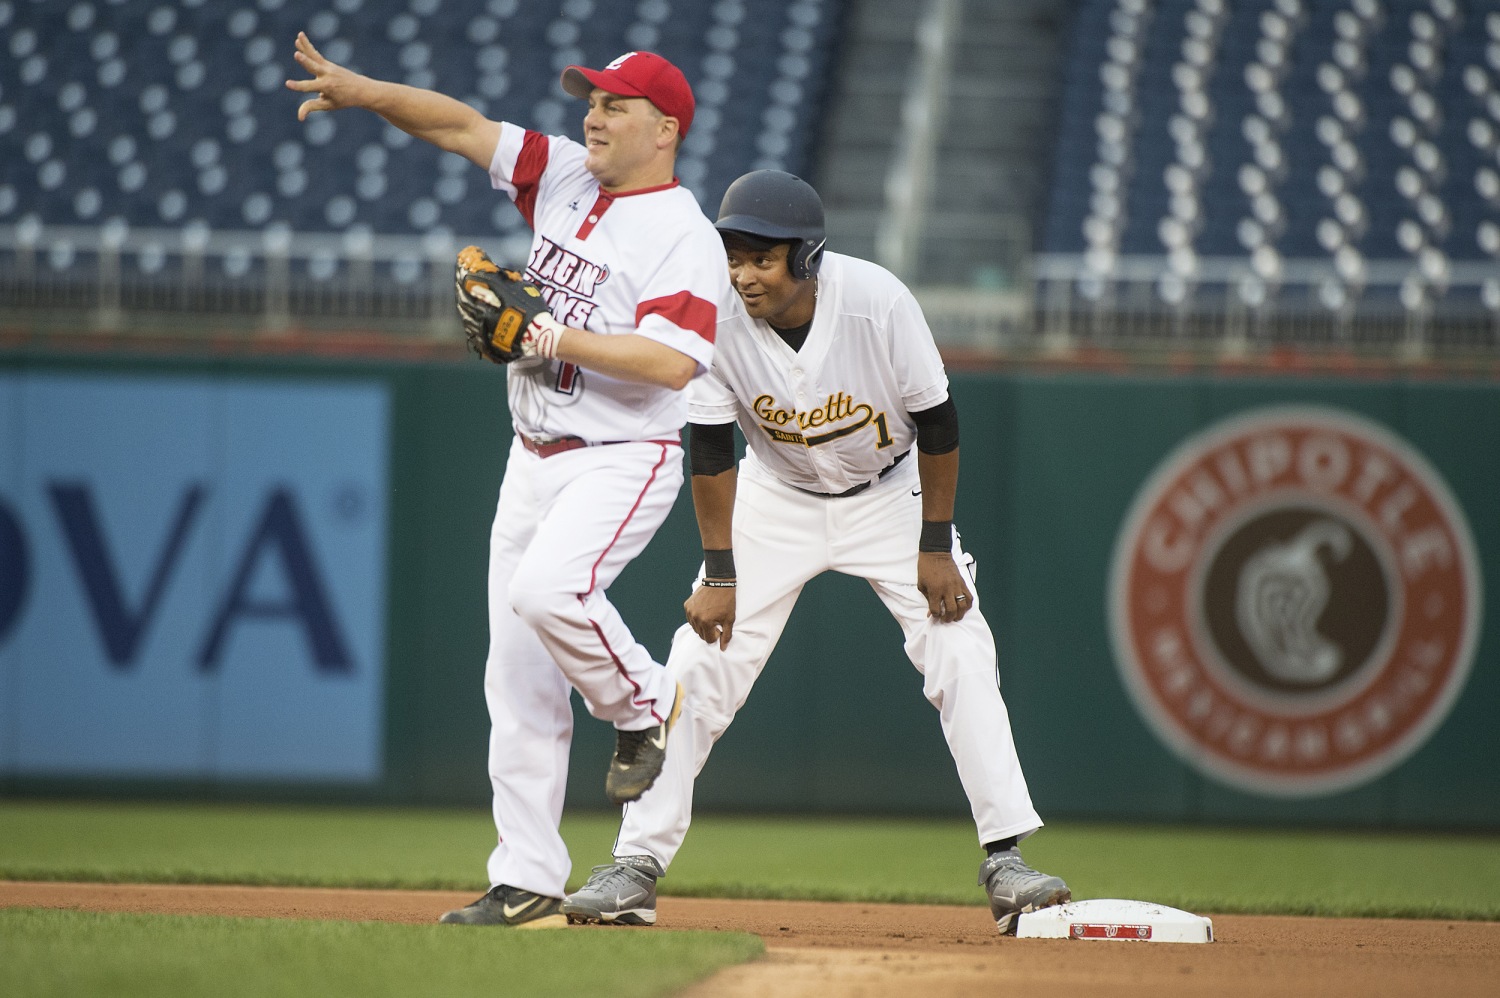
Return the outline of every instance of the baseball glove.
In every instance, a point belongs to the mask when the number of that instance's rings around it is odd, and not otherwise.
[[[547,314],[545,301],[536,287],[525,280],[520,272],[499,267],[478,246],[468,246],[458,253],[456,276],[457,307],[469,346],[480,356],[498,364],[505,364],[524,356],[525,330],[540,315]]]

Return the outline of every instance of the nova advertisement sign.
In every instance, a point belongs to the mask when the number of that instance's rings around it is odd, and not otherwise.
[[[19,374],[0,375],[0,774],[33,777],[106,777],[371,782],[382,776],[386,511],[389,403],[385,387],[366,382]]]

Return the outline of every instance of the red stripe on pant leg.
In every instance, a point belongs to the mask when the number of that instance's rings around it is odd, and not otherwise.
[[[667,445],[661,445],[661,454],[631,508],[620,524],[610,542],[602,551],[591,568],[590,586],[583,596],[592,592],[596,584],[598,566],[616,543],[624,529],[639,508],[645,496],[654,482],[659,470],[665,462],[667,455]]]
[[[595,589],[598,566],[618,540],[621,534],[639,508],[667,458],[668,444],[662,443],[659,457],[631,508],[620,524],[610,542],[603,550],[591,568],[590,586],[586,592],[578,596],[580,603]],[[613,650],[598,623],[585,615],[620,675],[629,683],[635,694],[632,698],[633,706],[645,705],[638,698],[642,691],[639,685],[630,677],[623,664]],[[653,698],[651,714],[659,724],[666,720],[657,712]]]
[[[643,706],[644,702],[639,698],[642,691],[640,686],[630,677],[623,664],[613,650],[597,621],[590,617],[585,616],[598,637],[606,652],[620,674],[631,687],[634,692],[631,702],[635,707]],[[655,708],[656,699],[649,702],[653,705],[650,711],[653,718],[660,724],[664,720]],[[580,597],[581,605],[584,600]]]

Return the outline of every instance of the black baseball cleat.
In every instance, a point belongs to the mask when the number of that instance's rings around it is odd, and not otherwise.
[[[618,805],[638,800],[654,783],[663,769],[668,735],[680,715],[684,689],[679,682],[670,715],[663,723],[640,731],[617,730],[617,744],[606,778],[606,795],[611,802]]]
[[[522,929],[566,927],[568,921],[561,911],[562,899],[540,895],[502,884],[494,887],[482,897],[465,907],[447,912],[440,917],[439,922],[444,924],[499,925]]]

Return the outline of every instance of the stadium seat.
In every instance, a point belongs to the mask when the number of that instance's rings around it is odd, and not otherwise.
[[[1484,269],[1495,266],[1500,239],[1500,0],[1260,0],[1232,5],[1224,0],[1082,0],[1075,22],[1043,252],[1079,258],[1079,293],[1096,296],[1132,260],[1158,274],[1157,296],[1168,304],[1182,304],[1210,274],[1244,273],[1245,303],[1259,304],[1267,288],[1299,283],[1328,309],[1338,310],[1368,294],[1371,282],[1389,285],[1405,308],[1416,311],[1451,294],[1500,301],[1500,286]]]
[[[750,0],[527,0],[475,1],[461,18],[439,0],[333,0],[310,8],[283,0],[71,0],[55,3],[0,0],[0,162],[0,229],[29,219],[47,226],[90,226],[112,217],[146,230],[198,221],[215,231],[253,231],[278,222],[299,231],[367,230],[381,235],[418,236],[437,230],[475,239],[519,225],[515,211],[491,202],[484,179],[467,164],[454,171],[444,155],[361,112],[315,116],[304,124],[295,119],[300,96],[284,89],[284,80],[304,75],[291,58],[294,35],[304,28],[327,55],[359,71],[449,93],[491,115],[578,138],[584,107],[559,92],[558,73],[569,63],[600,65],[632,46],[657,50],[680,64],[699,96],[698,118],[680,163],[682,178],[710,211],[737,174],[757,165],[804,171],[809,167],[832,67],[829,61],[843,6],[842,0],[771,0],[754,4],[755,31],[744,30]]]

